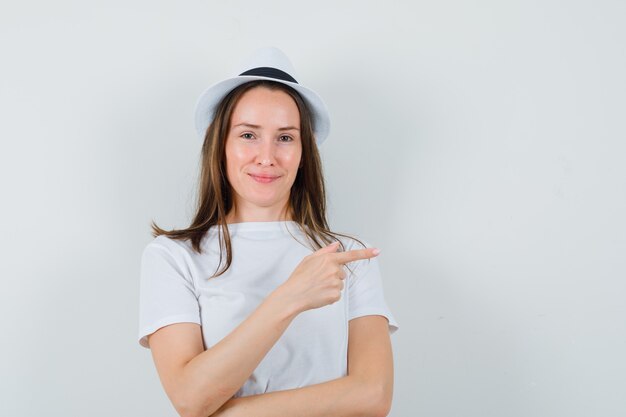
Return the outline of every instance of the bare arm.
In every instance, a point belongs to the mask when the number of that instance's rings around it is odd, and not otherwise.
[[[345,276],[343,264],[358,259],[365,259],[376,255],[371,249],[336,253],[337,245],[330,245],[304,258],[286,282],[269,295],[250,316],[219,342],[205,351],[203,344],[200,326],[192,323],[180,323],[160,328],[149,337],[149,342],[160,379],[168,396],[181,417],[206,417],[212,414],[231,398],[244,383],[293,320],[300,312],[330,304],[339,300]]]
[[[274,392],[229,400],[213,417],[241,417],[246,416],[265,417],[276,416],[279,409],[280,415],[306,417],[380,417],[387,416],[390,410],[393,392],[393,360],[387,320],[381,316],[365,316],[351,320],[348,353],[348,376],[323,383],[297,389]]]
[[[205,351],[203,345],[200,326],[192,323],[179,323],[162,328],[151,335],[149,341],[155,363],[163,386],[174,406],[182,417],[209,416],[216,410],[238,390],[283,333],[295,315],[295,310],[288,306],[281,306],[277,297],[269,297],[245,320],[220,342]]]

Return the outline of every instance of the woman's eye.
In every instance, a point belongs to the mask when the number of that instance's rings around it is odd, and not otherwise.
[[[286,135],[282,135],[284,136],[280,136],[280,138],[279,138],[281,142],[289,142],[293,140],[290,136]]]
[[[245,139],[252,139],[253,137],[254,136],[250,133],[245,133],[240,136],[244,138]]]

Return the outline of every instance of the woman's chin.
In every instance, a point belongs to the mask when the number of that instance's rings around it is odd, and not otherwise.
[[[250,206],[254,206],[265,209],[281,205],[282,200],[277,198],[270,198],[266,196],[261,197],[251,198],[247,199],[247,201]]]

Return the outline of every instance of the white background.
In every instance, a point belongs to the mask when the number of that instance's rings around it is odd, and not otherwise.
[[[320,93],[331,109],[332,135],[322,147],[329,197],[331,226],[337,231],[353,233],[380,247],[386,299],[402,328],[393,336],[396,376],[392,416],[569,416],[626,416],[626,163],[626,52],[626,4],[622,1],[318,1],[314,2],[272,1],[108,1],[2,1],[0,8],[0,179],[1,183],[0,406],[1,416],[174,416],[174,412],[161,387],[149,352],[137,344],[139,254],[150,239],[150,219],[167,228],[187,226],[192,213],[200,143],[193,128],[193,109],[198,95],[210,84],[228,76],[241,57],[260,46],[275,45],[290,55],[302,82]]]

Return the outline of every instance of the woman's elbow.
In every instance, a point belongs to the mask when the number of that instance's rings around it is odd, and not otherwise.
[[[371,417],[387,417],[391,409],[392,400],[393,392],[392,388],[383,384],[374,384],[371,388],[370,394],[371,404],[370,413]]]
[[[174,406],[180,417],[207,417],[212,415],[216,412],[219,407],[216,408],[210,407],[201,408],[197,406],[192,406],[180,403],[179,403],[174,405]]]
[[[210,413],[205,413],[198,405],[186,400],[182,399],[172,400],[173,405],[180,417],[206,417],[210,415]]]
[[[204,401],[199,401],[198,398],[194,398],[188,395],[182,394],[171,399],[173,405],[180,417],[206,417],[210,416],[220,408],[222,404],[218,404],[214,401],[207,401],[205,398]]]

